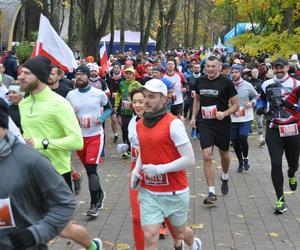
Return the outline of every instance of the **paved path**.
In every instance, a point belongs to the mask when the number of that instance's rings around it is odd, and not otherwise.
[[[250,138],[250,148],[249,157],[252,168],[248,173],[236,173],[237,161],[232,151],[229,185],[230,190],[228,195],[222,196],[220,190],[220,179],[221,169],[217,149],[215,153],[216,185],[217,189],[218,203],[216,207],[208,208],[203,205],[203,200],[207,193],[198,141],[192,139],[196,160],[196,166],[187,170],[190,186],[191,194],[188,224],[194,228],[195,234],[201,238],[203,245],[203,250],[250,250],[254,249],[263,250],[285,250],[300,249],[300,192],[290,192],[287,181],[284,187],[288,211],[283,215],[278,216],[272,213],[276,198],[271,182],[269,157],[266,146],[262,148],[257,147],[258,142],[254,136]],[[105,242],[104,249],[135,249],[131,229],[131,216],[128,189],[129,160],[121,160],[116,151],[116,145],[111,142],[112,133],[108,130],[106,149],[106,155],[104,162],[99,171],[102,185],[107,195],[104,203],[104,207],[96,220],[88,220],[85,214],[89,206],[89,198],[86,175],[77,157],[73,157],[75,167],[83,173],[82,192],[77,196],[78,206],[74,221],[87,227],[93,237],[99,237]],[[69,241],[57,238],[50,243],[50,249],[57,250],[71,249],[78,250],[83,248]],[[169,238],[159,241],[159,249],[172,249],[173,241]],[[286,180],[286,162],[284,162],[284,175]]]

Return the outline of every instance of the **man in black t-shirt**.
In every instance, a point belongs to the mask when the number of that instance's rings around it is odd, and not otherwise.
[[[62,84],[59,82],[61,73],[61,70],[59,66],[55,65],[53,65],[51,72],[49,76],[48,83],[49,88],[56,93],[65,98],[70,90],[72,89],[66,86],[67,85]]]
[[[221,163],[223,172],[221,178],[222,184],[221,188],[222,194],[228,194],[228,173],[230,162],[229,154],[230,134],[230,127],[231,123],[230,114],[235,113],[239,108],[239,100],[232,81],[221,74],[222,64],[217,57],[211,56],[206,59],[205,68],[206,75],[197,79],[196,83],[194,87],[195,93],[193,108],[193,113],[191,121],[191,126],[196,128],[196,118],[198,114],[197,124],[200,134],[200,143],[202,150],[202,155],[204,163],[204,172],[206,177],[208,188],[208,197],[204,200],[204,204],[214,204],[217,199],[215,192],[215,183],[214,172],[212,168],[213,146],[216,145],[219,149],[221,159]],[[231,105],[229,108],[229,101]]]

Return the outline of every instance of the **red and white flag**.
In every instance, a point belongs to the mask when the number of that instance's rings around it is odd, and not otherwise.
[[[72,51],[56,32],[51,25],[49,21],[45,16],[41,14],[40,18],[38,38],[36,42],[32,56],[42,55],[50,59],[52,63],[58,65],[66,72],[71,72],[78,67],[74,55]]]
[[[109,68],[109,64],[107,52],[105,42],[104,42],[102,47],[101,47],[99,52],[100,56],[100,62],[101,66],[104,71],[108,71],[106,70]]]

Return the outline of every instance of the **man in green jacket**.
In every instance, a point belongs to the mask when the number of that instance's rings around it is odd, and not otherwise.
[[[48,157],[51,162],[59,174],[63,176],[70,188],[72,187],[70,158],[71,156],[71,150],[80,150],[83,146],[83,140],[80,128],[74,112],[68,101],[51,90],[47,85],[48,80],[51,70],[51,63],[48,58],[41,56],[37,56],[28,60],[23,64],[19,78],[21,90],[29,95],[19,104],[21,120],[21,125],[23,129],[26,143],[32,146]],[[86,228],[69,222],[69,223],[60,234],[60,236],[71,239],[90,250],[96,250],[101,249],[102,242],[96,240],[92,241]]]
[[[135,80],[135,69],[131,67],[125,69],[125,80],[120,83],[118,90],[116,94],[114,106],[114,110],[116,113],[121,102],[121,114],[119,114],[121,117],[121,122],[122,136],[123,142],[129,145],[129,151],[126,152],[122,154],[122,158],[126,159],[129,157],[130,153],[130,144],[128,138],[128,126],[133,114],[132,104],[131,103],[130,96],[130,92],[134,89],[142,86],[139,82]]]

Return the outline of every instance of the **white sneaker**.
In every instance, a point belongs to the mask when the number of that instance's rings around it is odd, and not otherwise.
[[[100,238],[93,238],[93,240],[92,241],[96,244],[97,248],[97,250],[102,250],[103,243],[102,242]]]

